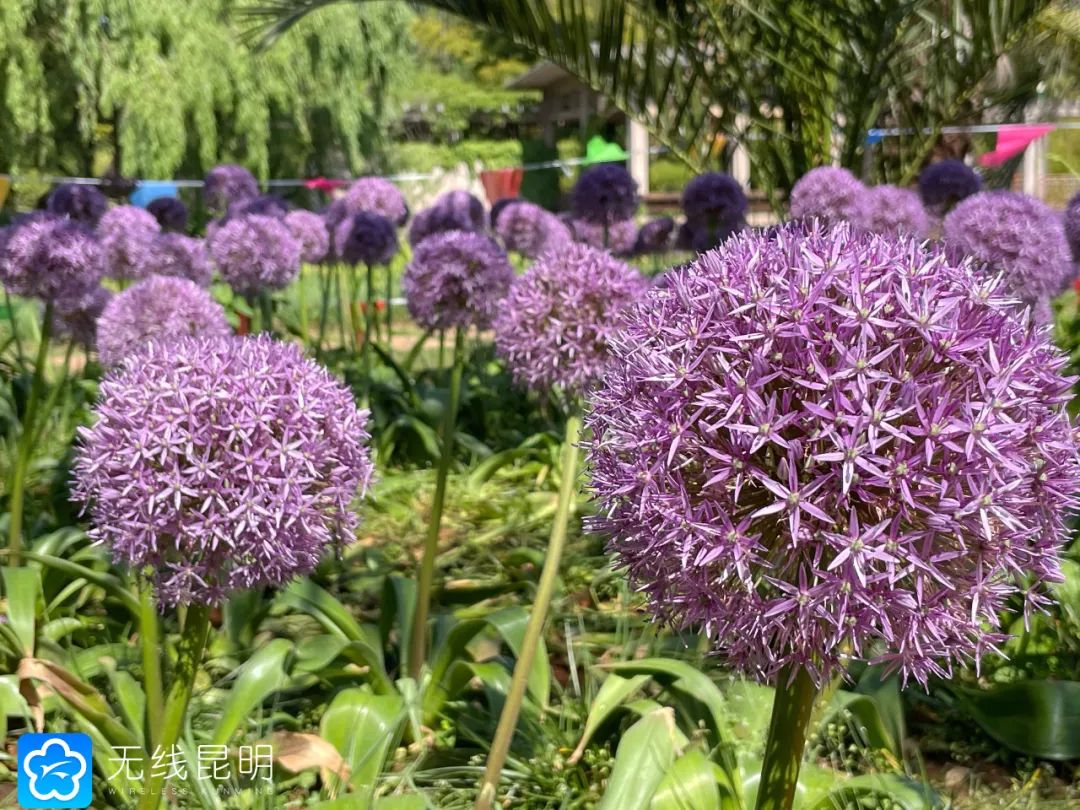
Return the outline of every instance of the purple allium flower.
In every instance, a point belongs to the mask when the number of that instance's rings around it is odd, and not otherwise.
[[[558,386],[579,394],[602,374],[609,361],[608,343],[619,324],[620,314],[641,295],[647,283],[638,272],[604,251],[580,244],[570,244],[541,256],[525,273],[514,281],[494,323],[496,347],[519,382],[528,387],[541,390]]]
[[[153,242],[153,260],[151,266],[152,273],[158,275],[185,278],[202,287],[208,287],[212,281],[213,269],[208,258],[205,241],[178,233],[162,233]]]
[[[104,256],[99,241],[88,227],[79,221],[44,214],[25,218],[9,229],[0,258],[0,283],[13,294],[55,302],[59,298],[80,298],[99,286],[105,270]]]
[[[745,226],[745,218],[749,208],[749,202],[740,183],[729,175],[717,172],[710,172],[695,177],[689,181],[682,194],[681,204],[686,220],[696,237],[693,241],[694,249],[703,250],[716,245]]]
[[[609,224],[607,228],[607,243],[605,247],[604,226],[586,220],[574,219],[570,221],[569,226],[576,241],[601,249],[606,249],[616,255],[628,255],[633,252],[637,236],[637,227],[633,220],[618,220]]]
[[[638,231],[632,253],[636,255],[662,253],[669,250],[672,242],[672,234],[675,229],[675,222],[673,218],[665,216],[647,221]]]
[[[485,225],[484,206],[480,200],[466,191],[458,190],[448,192],[438,197],[431,206],[418,212],[410,225],[408,236],[409,244],[414,247],[430,235],[447,231],[460,231],[483,232]]]
[[[98,320],[97,345],[102,363],[107,366],[116,365],[154,340],[168,345],[186,336],[216,337],[229,335],[231,331],[223,309],[206,290],[187,279],[163,276],[150,276],[111,298]]]
[[[528,258],[535,258],[548,251],[569,244],[572,240],[570,229],[552,213],[535,204],[518,200],[514,204],[503,207],[494,224],[494,231],[508,251],[514,251]]]
[[[203,191],[204,203],[209,210],[219,213],[224,212],[230,204],[242,200],[257,197],[260,193],[258,184],[253,175],[244,167],[233,164],[222,164],[211,169],[205,177]]]
[[[312,264],[322,262],[330,251],[330,238],[324,218],[313,212],[302,209],[291,211],[285,216],[284,222],[294,237],[301,244],[301,257],[303,262]]]
[[[482,234],[460,231],[449,231],[432,235],[417,245],[403,276],[402,286],[411,316],[423,329],[434,329],[490,325],[514,278],[514,273],[505,253],[495,242]]]
[[[503,210],[510,206],[527,201],[519,197],[504,197],[494,202],[489,211],[489,226],[494,232],[499,217]]]
[[[256,215],[283,218],[291,209],[290,203],[277,195],[261,194],[260,195],[235,201],[229,204],[224,219],[225,221],[239,217],[251,215]]]
[[[638,206],[637,184],[622,165],[615,163],[602,163],[584,170],[575,184],[571,194],[571,208],[575,220],[583,221],[596,225],[611,224],[632,219]]]
[[[1074,261],[1080,262],[1080,191],[1069,200],[1064,216],[1064,226],[1067,239],[1069,243]]]
[[[1065,411],[1072,382],[1061,373],[1066,358],[967,262],[952,264],[942,251],[929,252],[910,238],[881,238],[841,225],[831,230],[790,228],[772,236],[744,231],[647,292],[611,345],[613,360],[591,400],[589,458],[601,515],[593,521],[657,613],[681,626],[701,626],[736,669],[772,681],[788,666],[806,668],[819,686],[844,670],[847,661],[872,659],[921,682],[933,675],[949,676],[953,661],[978,660],[1003,639],[998,618],[1008,598],[1021,592],[1030,608],[1044,606],[1043,583],[1060,580],[1059,556],[1080,481],[1076,434]]]
[[[985,266],[991,274],[1003,273],[1006,292],[1028,304],[1038,306],[1045,313],[1042,303],[1059,293],[1072,275],[1071,257],[1060,216],[1041,201],[1027,195],[1006,191],[989,191],[973,195],[960,202],[946,217],[943,224],[943,241],[949,250],[970,256]]]
[[[343,261],[350,264],[380,265],[389,263],[398,251],[397,233],[393,223],[385,217],[378,214],[362,211],[351,215],[339,224],[334,236],[334,244],[335,254]]]
[[[395,184],[388,180],[378,177],[362,177],[353,182],[342,198],[348,213],[368,212],[383,216],[396,226],[404,225],[408,217],[408,207],[402,194]]]
[[[872,233],[890,236],[901,234],[911,235],[921,239],[926,238],[930,229],[930,220],[917,193],[911,190],[890,185],[879,185],[867,189],[858,223],[859,227]]]
[[[253,215],[233,219],[215,229],[208,241],[208,249],[212,261],[228,284],[241,295],[252,296],[264,289],[278,289],[287,286],[299,273],[301,258],[301,245],[280,218]]]
[[[948,159],[927,165],[919,174],[918,183],[919,193],[927,210],[937,217],[943,217],[959,202],[981,190],[982,183],[978,174],[958,159]]]
[[[846,169],[829,166],[823,166],[811,170],[802,176],[792,188],[789,201],[790,216],[795,220],[817,218],[827,224],[836,224],[842,222],[857,222],[864,204],[866,186]]]
[[[156,198],[147,204],[146,209],[158,222],[162,230],[179,233],[183,233],[187,230],[188,216],[188,208],[179,198],[166,196]]]
[[[67,298],[60,298],[55,301],[52,322],[53,334],[80,344],[89,349],[96,345],[97,321],[114,293],[99,285],[83,295]]]
[[[161,231],[160,225],[153,215],[146,210],[132,205],[120,205],[112,208],[103,215],[98,224],[97,231],[105,257],[107,275],[119,279],[131,280],[143,278],[153,272],[154,254],[154,244]]]
[[[56,187],[49,195],[46,202],[46,208],[51,213],[81,222],[92,227],[96,225],[108,207],[107,197],[95,186],[84,184],[63,184]]]
[[[281,585],[311,571],[328,548],[349,541],[358,521],[350,505],[371,479],[372,465],[366,448],[368,411],[358,410],[349,390],[295,346],[260,337],[185,338],[153,344],[103,379],[94,425],[81,429],[74,470],[73,498],[84,503],[92,519],[91,537],[109,547],[115,562],[151,573],[162,605],[217,602],[237,590]]]

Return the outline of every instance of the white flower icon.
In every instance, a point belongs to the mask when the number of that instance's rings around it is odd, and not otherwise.
[[[36,799],[44,801],[70,801],[79,793],[82,778],[87,774],[88,769],[86,759],[82,754],[72,750],[64,740],[55,738],[49,740],[38,750],[26,756],[22,764],[23,771],[29,780],[28,789],[31,795]],[[61,787],[70,779],[70,791],[50,784],[47,790],[39,790],[38,781],[46,778],[49,783],[61,782]]]

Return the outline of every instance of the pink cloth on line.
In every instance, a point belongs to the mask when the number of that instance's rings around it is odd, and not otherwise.
[[[1004,125],[998,130],[996,148],[992,151],[979,156],[979,164],[984,167],[997,166],[1020,153],[1032,142],[1045,135],[1056,128],[1052,125],[1019,125]]]

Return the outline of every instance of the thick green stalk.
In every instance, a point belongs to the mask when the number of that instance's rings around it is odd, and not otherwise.
[[[427,630],[441,522],[445,499],[448,474],[454,451],[454,441],[464,364],[464,329],[459,327],[456,331],[455,341],[454,364],[451,372],[449,398],[442,426],[442,448],[437,470],[436,486],[420,568],[409,654],[409,672],[411,677],[419,678],[423,668],[427,643]]]
[[[370,403],[372,360],[372,348],[371,344],[374,339],[374,323],[375,319],[374,306],[374,268],[369,262],[366,267],[366,302],[364,326],[364,342],[362,348],[363,391],[362,406],[367,408]]]
[[[348,329],[347,324],[349,307],[346,298],[345,289],[346,285],[342,281],[342,275],[345,271],[342,265],[339,264],[334,267],[334,281],[336,293],[337,307],[336,307],[339,320],[341,343],[341,349],[347,350],[349,343],[347,336]]]
[[[53,387],[40,410],[44,418],[40,419],[34,429],[32,445],[38,446],[48,423],[48,418],[55,410],[62,394],[66,391],[72,356],[74,352],[74,342],[69,342],[66,351],[60,378]]]
[[[273,303],[271,295],[268,290],[261,290],[258,296],[258,300],[260,311],[260,331],[273,335],[274,333],[273,308]]]
[[[25,357],[21,340],[18,331],[13,304],[8,290],[4,287],[4,301],[12,333],[12,339],[16,349],[16,357],[20,369],[25,369]]]
[[[324,348],[324,344],[331,294],[331,270],[329,266],[323,266],[320,270],[320,282],[321,296],[320,313],[318,333],[315,356],[316,360],[320,360]]]
[[[445,365],[445,344],[446,330],[441,328],[439,331],[438,342],[438,365],[441,370]]]
[[[774,702],[761,772],[756,810],[791,810],[804,751],[807,729],[818,692],[810,676],[803,667],[784,669],[778,676]]]
[[[392,352],[392,331],[393,319],[392,315],[393,309],[392,303],[393,297],[393,273],[390,264],[386,264],[386,349],[388,353]]]
[[[143,666],[143,681],[146,698],[146,715],[148,731],[147,750],[152,754],[161,739],[164,708],[164,697],[160,650],[160,629],[158,611],[153,589],[148,580],[141,579],[139,583],[140,607],[139,631]]]
[[[570,511],[577,489],[578,434],[580,426],[580,416],[572,413],[567,420],[562,456],[562,478],[555,517],[532,611],[529,618],[519,656],[516,661],[508,694],[501,713],[488,759],[475,810],[491,810],[496,797],[500,775],[508,755],[526,691],[529,676],[539,645],[556,583],[567,536]]]
[[[354,351],[360,348],[358,344],[360,332],[359,326],[360,322],[359,308],[358,304],[359,296],[358,286],[359,286],[357,269],[355,265],[348,268],[348,291],[349,299],[348,303],[349,323],[351,335],[351,343]]]
[[[21,551],[26,479],[34,447],[35,427],[38,408],[42,393],[51,333],[53,305],[49,301],[45,308],[43,323],[28,401],[19,437],[16,459],[12,474],[9,507],[10,514],[9,531],[9,565],[17,568]]]
[[[310,341],[308,316],[306,286],[305,272],[307,265],[302,263],[298,277],[298,286],[297,290],[298,298],[297,304],[298,308],[298,312],[299,326],[302,338],[302,342],[306,347]]]
[[[193,689],[194,682],[206,643],[209,629],[209,607],[193,604],[188,608],[179,646],[176,672],[166,700],[160,736],[156,748],[169,753],[178,741],[183,728],[188,705]],[[165,769],[145,767],[144,791],[137,806],[139,810],[156,810],[161,800],[164,785]]]

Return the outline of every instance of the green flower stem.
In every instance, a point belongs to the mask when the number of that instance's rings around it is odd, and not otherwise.
[[[298,276],[298,290],[297,288],[298,299],[297,303],[298,311],[299,326],[302,338],[302,342],[306,347],[310,341],[307,301],[305,271],[307,268],[307,264],[302,264]]]
[[[346,300],[345,285],[342,280],[342,275],[345,271],[342,265],[339,264],[334,267],[334,278],[337,306],[337,315],[339,320],[341,343],[342,350],[347,350],[349,343],[347,336],[348,304]]]
[[[161,738],[164,708],[164,698],[162,672],[160,654],[160,630],[157,606],[152,587],[147,580],[141,578],[139,583],[140,607],[139,630],[143,671],[143,681],[146,698],[147,742],[147,750],[152,754]]]
[[[165,702],[161,731],[156,748],[166,752],[170,751],[180,738],[194,682],[206,643],[209,629],[209,606],[192,604],[188,608],[179,645],[178,659],[174,679]],[[147,766],[144,770],[144,791],[137,806],[138,810],[156,810],[161,800],[164,783],[164,769],[152,769]],[[150,749],[151,756],[154,749]]]
[[[580,429],[580,417],[573,412],[567,420],[562,455],[562,477],[554,521],[532,611],[529,617],[519,655],[515,664],[508,694],[501,713],[488,759],[475,810],[491,810],[496,797],[500,775],[508,755],[527,687],[529,675],[539,646],[558,575],[567,537],[570,512],[577,489],[578,434]]]
[[[323,350],[331,295],[331,270],[329,266],[325,266],[320,269],[320,285],[321,295],[319,325],[315,356],[320,361]]]
[[[802,667],[794,668],[783,669],[778,676],[774,702],[761,772],[756,810],[791,810],[793,804],[809,723],[818,691],[806,670]]]
[[[446,334],[445,329],[440,329],[438,339],[438,365],[441,370],[445,365],[445,340]]]
[[[367,408],[370,404],[371,379],[372,367],[372,342],[375,338],[374,331],[375,320],[374,305],[374,268],[369,262],[366,267],[366,306],[364,316],[364,340],[362,348],[362,366],[363,374],[362,397],[362,407]]]
[[[12,333],[12,339],[16,349],[16,357],[20,369],[25,369],[26,365],[24,352],[20,336],[18,331],[13,304],[8,290],[4,287],[4,301]]]
[[[409,653],[409,675],[417,680],[423,669],[427,643],[427,630],[441,522],[446,493],[448,473],[453,458],[457,418],[464,365],[465,330],[460,327],[456,330],[453,368],[451,372],[449,398],[442,426],[442,448],[437,470],[436,486],[423,553],[419,575]]]
[[[44,384],[45,367],[47,362],[51,333],[53,305],[49,301],[45,307],[43,322],[27,406],[20,432],[15,463],[12,473],[9,506],[10,515],[8,551],[10,566],[17,567],[20,561],[26,480],[35,442],[35,426]]]
[[[359,285],[357,268],[353,266],[347,270],[348,290],[348,305],[349,325],[351,334],[350,341],[354,351],[360,349],[359,343],[360,327],[360,318],[358,302],[359,298]]]
[[[260,311],[260,331],[273,335],[274,331],[273,308],[273,301],[270,292],[266,290],[261,290],[258,296],[258,300]]]
[[[61,396],[67,388],[71,361],[75,347],[74,342],[69,342],[66,351],[60,378],[51,390],[44,404],[40,409],[43,418],[40,419],[34,429],[32,443],[35,448],[39,445],[48,423],[48,416],[54,413]]]
[[[386,268],[386,349],[389,354],[392,350],[392,333],[393,319],[392,315],[393,283],[393,274],[391,266],[387,263]]]

